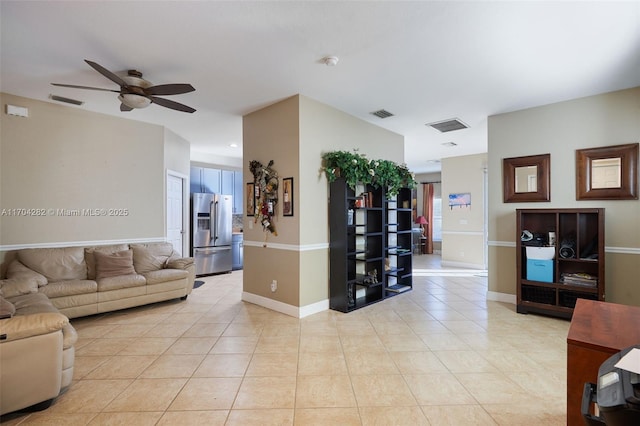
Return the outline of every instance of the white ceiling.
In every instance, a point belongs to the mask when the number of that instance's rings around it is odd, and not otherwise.
[[[299,93],[405,136],[406,164],[417,173],[440,169],[428,160],[487,151],[487,116],[640,85],[640,1],[612,2],[420,2],[318,1],[312,2],[114,1],[1,1],[0,8],[1,26],[0,91],[50,102],[50,93],[85,101],[80,108],[163,125],[191,142],[192,150],[230,157],[242,157],[242,115]],[[190,115],[154,105],[122,114],[115,93],[54,87],[51,82],[109,88],[118,87],[84,63],[84,59],[93,60],[115,73],[135,68],[154,84],[191,83],[197,91],[168,98],[198,109]],[[424,124],[457,117],[471,128],[442,134]],[[329,54],[341,58],[336,67],[324,66],[320,60]],[[369,113],[381,108],[396,115],[382,120]],[[447,142],[456,142],[455,148],[442,146]]]

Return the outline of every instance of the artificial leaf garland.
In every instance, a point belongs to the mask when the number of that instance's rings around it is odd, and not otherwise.
[[[271,160],[266,167],[259,161],[254,160],[250,162],[250,170],[254,177],[254,183],[257,197],[256,198],[254,219],[257,224],[258,220],[263,225],[263,230],[268,231],[277,237],[277,232],[273,220],[275,214],[278,197],[277,191],[278,189],[278,172],[272,167],[275,161]]]

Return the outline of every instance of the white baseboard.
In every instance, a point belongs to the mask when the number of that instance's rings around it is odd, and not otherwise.
[[[459,268],[476,269],[483,270],[485,269],[484,265],[480,264],[468,263],[452,261],[441,261],[441,266],[444,267],[452,267]]]
[[[516,304],[517,300],[516,295],[497,292],[489,291],[487,293],[487,300],[502,302],[507,303]]]
[[[298,307],[281,302],[251,293],[243,292],[242,295],[242,300],[251,303],[297,318],[303,318],[310,315],[327,310],[329,307],[329,303],[328,299],[323,301],[301,307]]]

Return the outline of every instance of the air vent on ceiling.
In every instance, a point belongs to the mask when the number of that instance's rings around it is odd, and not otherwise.
[[[442,121],[425,124],[428,126],[432,127],[437,130],[443,133],[468,128],[468,126],[457,118],[453,118],[455,119],[450,119]]]
[[[445,142],[447,143],[442,143],[442,145],[448,147],[452,147],[457,146],[457,144],[453,142]]]
[[[76,105],[81,105],[84,103],[81,101],[69,98],[59,96],[55,95],[50,95],[50,99],[61,102]]]
[[[370,113],[382,119],[390,117],[394,115],[388,111],[387,111],[383,109],[376,111]]]

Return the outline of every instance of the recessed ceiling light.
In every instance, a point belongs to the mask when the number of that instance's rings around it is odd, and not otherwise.
[[[235,143],[231,143],[229,146],[233,148],[237,148],[239,146]]]

